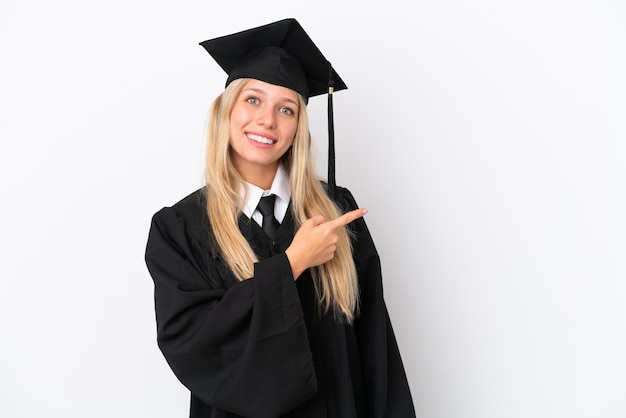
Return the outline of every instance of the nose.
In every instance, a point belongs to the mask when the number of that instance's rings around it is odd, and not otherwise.
[[[273,109],[263,106],[265,107],[260,108],[258,112],[257,119],[258,124],[267,128],[273,128],[276,123],[276,118]]]

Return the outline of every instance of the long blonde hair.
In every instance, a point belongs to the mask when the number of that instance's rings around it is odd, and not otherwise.
[[[229,138],[230,114],[236,100],[248,79],[239,79],[230,83],[221,95],[216,98],[211,107],[207,129],[206,166],[206,180],[207,212],[211,223],[213,235],[227,265],[238,280],[246,280],[254,275],[254,263],[259,260],[238,227],[238,218],[241,213],[241,191],[244,181],[232,165]],[[292,213],[297,231],[306,220],[320,214],[329,221],[342,213],[328,196],[322,184],[315,174],[311,140],[305,103],[298,94],[300,108],[297,129],[293,145],[282,158],[281,162],[289,175],[292,198]],[[326,312],[332,310],[336,318],[351,323],[357,313],[359,292],[355,265],[352,256],[352,248],[348,229],[344,227],[336,231],[339,238],[334,259],[312,269],[312,273],[319,306]]]

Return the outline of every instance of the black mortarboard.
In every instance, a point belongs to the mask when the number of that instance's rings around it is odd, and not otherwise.
[[[329,148],[328,177],[329,186],[334,194],[335,186],[334,159],[334,140],[332,92],[348,88],[301,26],[295,19],[290,18],[232,34],[204,41],[200,43],[228,75],[226,86],[235,79],[252,78],[289,88],[299,93],[307,104],[309,97],[328,93]]]

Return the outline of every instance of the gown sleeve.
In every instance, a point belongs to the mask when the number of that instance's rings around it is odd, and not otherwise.
[[[382,274],[380,259],[364,219],[360,218],[350,225],[354,234],[353,250],[360,288],[360,314],[355,321],[354,325],[357,336],[368,402],[369,416],[379,418],[411,418],[416,416],[413,402],[405,371],[384,298]],[[351,210],[359,207],[349,190],[343,188],[345,210]]]
[[[254,277],[228,286],[216,286],[220,281],[214,258],[198,249],[197,237],[189,231],[189,222],[171,208],[165,208],[154,215],[150,229],[145,258],[155,286],[155,307],[157,322],[157,342],[168,363],[179,380],[196,396],[208,404],[243,417],[267,418],[280,416],[316,394],[317,383],[301,305],[289,262],[285,254],[281,253],[254,264]]]

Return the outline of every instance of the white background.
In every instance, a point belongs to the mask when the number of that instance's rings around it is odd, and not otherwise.
[[[371,211],[366,218],[382,258],[386,296],[420,418],[626,417],[626,7],[618,0],[442,1],[339,2],[114,0],[109,2],[21,0],[0,0],[0,26],[0,416],[5,417],[187,417],[188,393],[172,374],[156,346],[151,280],[142,260],[151,214],[201,186],[204,122],[210,102],[222,89],[226,76],[197,42],[287,17],[297,18],[350,87],[334,96],[338,183],[351,188],[359,203]],[[325,173],[326,99],[314,97],[309,106],[320,154],[319,173]]]

